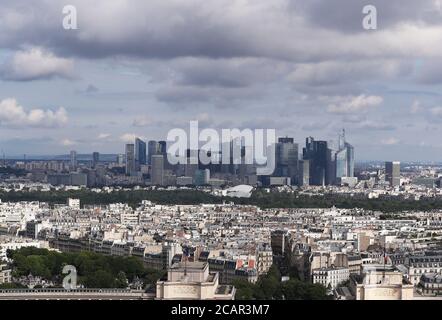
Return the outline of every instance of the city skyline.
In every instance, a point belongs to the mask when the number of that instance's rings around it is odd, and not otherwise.
[[[34,154],[66,154],[72,149],[104,153],[125,153],[114,146],[132,143],[136,135],[145,140],[163,140],[170,128],[183,128],[192,119],[212,128],[275,128],[280,136],[290,136],[299,142],[309,135],[324,140],[345,128],[358,152],[358,160],[436,161],[442,158],[442,144],[437,137],[442,122],[441,75],[442,12],[438,1],[370,1],[378,10],[377,30],[365,30],[362,26],[364,1],[315,1],[285,0],[248,2],[231,0],[222,5],[199,0],[163,3],[159,1],[139,2],[120,1],[115,3],[100,0],[92,8],[86,0],[71,0],[78,12],[78,30],[63,30],[62,5],[38,0],[26,11],[26,0],[5,0],[0,9],[0,27],[4,32],[0,40],[0,149],[9,155]]]
[[[126,154],[125,148],[129,145],[133,145],[134,149],[135,165],[139,166],[139,164],[150,164],[149,154],[153,151],[153,153],[157,152],[162,147],[158,144],[165,144],[162,148],[166,148],[166,144],[172,144],[174,141],[162,140],[158,140],[144,139],[135,135],[131,143],[128,139],[126,143],[119,143],[119,147],[123,150],[119,152],[114,151],[104,153],[96,149],[86,150],[80,150],[76,148],[66,148],[65,152],[57,153],[44,153],[44,152],[32,154],[27,153],[15,154],[7,154],[4,150],[0,148],[0,159],[17,160],[33,160],[44,159],[48,160],[52,157],[56,158],[65,157],[72,157],[73,152],[75,155],[75,159],[78,156],[86,157],[91,156],[93,162],[95,156],[99,156],[104,155],[105,157],[114,156],[121,156]],[[329,148],[334,152],[338,153],[349,147],[352,149],[353,162],[382,162],[390,160],[391,161],[404,161],[398,158],[382,159],[360,159],[354,158],[354,152],[355,146],[345,141],[345,129],[342,129],[343,135],[338,133],[338,139],[316,139],[316,140],[326,142]],[[287,139],[298,146],[297,154],[300,159],[302,158],[302,145],[305,144],[306,139],[313,138],[311,135],[306,137],[302,140],[298,141],[293,138],[286,135],[282,136],[277,135],[277,140],[279,141]],[[416,161],[412,160],[407,162],[437,163],[438,161],[433,160],[425,161]],[[136,150],[137,146],[144,152],[138,153]],[[200,147],[204,145],[204,142],[200,141],[199,143]],[[157,145],[153,147],[147,145],[153,143]],[[343,146],[341,139],[344,139]],[[220,143],[220,147],[222,147],[222,143]],[[278,154],[278,150],[274,151]],[[276,141],[275,146],[278,144]],[[143,158],[145,153],[145,158]]]

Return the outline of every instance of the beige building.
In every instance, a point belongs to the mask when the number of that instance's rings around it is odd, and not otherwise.
[[[381,265],[368,265],[363,267],[362,275],[350,275],[350,289],[356,300],[413,300],[413,285],[403,278],[403,273],[399,271],[390,265],[385,266]]]
[[[257,269],[258,275],[266,274],[269,270],[271,267],[273,263],[273,255],[272,250],[270,246],[268,246],[262,245],[258,247],[257,252]]]
[[[202,262],[180,262],[174,264],[168,269],[167,280],[160,279],[157,283],[157,289],[156,298],[160,300],[233,300],[235,295],[235,288],[230,285],[219,285],[219,273],[210,273],[208,263]]]
[[[11,270],[7,269],[7,266],[5,265],[0,265],[0,284],[9,283],[11,282]]]

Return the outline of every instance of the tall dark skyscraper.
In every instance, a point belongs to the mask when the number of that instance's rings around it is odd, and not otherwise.
[[[325,141],[315,141],[313,137],[306,138],[306,146],[303,150],[303,160],[309,160],[310,180],[310,185],[325,185],[330,183],[330,171],[331,151],[328,147],[328,143]]]
[[[94,169],[98,165],[100,156],[99,152],[93,152],[92,157],[92,166]]]
[[[165,141],[160,141],[158,142],[159,146],[159,153],[163,155],[164,156],[168,155],[167,154],[167,142]]]
[[[400,184],[400,162],[396,161],[392,162],[387,162],[385,163],[386,181],[390,183],[391,186],[399,186]]]
[[[292,182],[295,183],[297,179],[298,165],[298,144],[294,143],[294,139],[286,137],[284,138],[279,138],[276,147],[276,166],[275,175],[282,177],[290,177]]]
[[[310,164],[309,160],[300,160],[298,164],[298,175],[297,184],[300,186],[309,186],[310,182]]]
[[[126,144],[125,152],[126,158],[126,174],[129,175],[133,175],[135,172],[135,148],[134,144]]]
[[[159,185],[159,186],[164,184],[164,156],[162,155],[153,155],[152,157],[151,178],[151,184],[154,185]]]
[[[146,165],[147,161],[145,160],[147,159],[146,152],[146,143],[140,139],[136,137],[135,142],[135,156],[136,170],[139,171],[141,165]]]

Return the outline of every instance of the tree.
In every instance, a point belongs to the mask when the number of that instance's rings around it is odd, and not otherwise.
[[[127,288],[128,286],[128,281],[124,272],[125,271],[120,271],[117,276],[117,277],[115,281],[115,287],[120,288]]]
[[[80,282],[84,284],[86,288],[114,288],[115,286],[115,279],[110,272],[102,270],[99,270],[95,272],[84,277]]]

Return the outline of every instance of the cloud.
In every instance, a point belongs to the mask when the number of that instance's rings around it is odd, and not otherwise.
[[[358,129],[376,131],[388,131],[395,130],[396,128],[394,125],[390,124],[380,121],[362,121],[357,127]]]
[[[67,112],[64,108],[60,108],[55,111],[51,110],[33,109],[26,111],[23,107],[18,104],[16,100],[11,98],[0,101],[0,125],[8,127],[19,128],[33,127],[38,128],[54,128],[62,126],[66,124],[68,120]]]
[[[431,108],[430,111],[431,115],[435,116],[440,117],[442,116],[442,107],[433,107],[435,108]]]
[[[357,114],[348,114],[350,115],[345,115],[342,120],[345,123],[355,123],[357,124],[362,122],[367,119],[365,115]]]
[[[253,58],[207,59],[209,58],[198,58],[192,57],[190,58],[182,58],[173,60],[171,66],[176,74],[176,83],[180,85],[188,85],[204,87],[224,87],[228,88],[245,87],[258,83],[263,83],[272,81],[283,75],[289,71],[289,64],[269,59]]]
[[[140,138],[142,140],[146,140],[146,137],[141,136],[133,133],[126,133],[120,136],[120,141],[125,142],[123,143],[129,143],[133,144],[134,143],[136,138]]]
[[[306,131],[312,131],[321,130],[326,128],[330,126],[331,123],[329,122],[311,122],[302,126],[302,129]]]
[[[138,127],[145,127],[150,126],[154,124],[154,120],[151,117],[147,116],[139,116],[141,117],[137,117],[133,122],[133,126]]]
[[[366,60],[348,61],[323,61],[316,63],[309,63],[297,64],[294,71],[288,76],[288,80],[295,84],[315,86],[327,86],[353,82],[356,80],[365,80],[373,78],[378,78],[381,76],[388,79],[394,78],[400,75],[403,76],[410,74],[413,69],[409,62],[395,59],[379,59],[367,61]]]
[[[367,96],[363,94],[358,96],[340,97],[335,97],[331,100],[335,100],[335,102],[328,105],[326,110],[330,113],[343,114],[357,113],[362,112],[366,112],[371,109],[379,105],[383,102],[383,98],[379,96]]]
[[[259,100],[265,93],[257,87],[247,87],[243,88],[239,87],[208,87],[188,86],[175,85],[162,87],[155,93],[155,97],[158,101],[166,103],[173,106],[186,107],[194,107],[204,105],[214,106],[218,108],[236,108],[238,102],[247,100],[249,103],[253,100]]]
[[[75,145],[78,143],[74,141],[69,139],[64,139],[60,142],[61,144],[61,145],[66,147]]]
[[[381,144],[384,145],[396,145],[400,143],[400,140],[396,138],[392,137],[389,138],[381,140]]]
[[[418,114],[422,109],[422,108],[421,104],[419,100],[414,100],[413,103],[410,108],[410,113],[413,114]]]
[[[85,90],[86,93],[95,93],[99,91],[99,89],[95,86],[91,84],[89,84]]]
[[[88,0],[72,0],[71,4],[77,8],[81,25],[79,31],[67,32],[60,27],[60,8],[50,1],[40,0],[33,1],[32,10],[19,10],[28,4],[28,0],[3,0],[0,12],[0,47],[16,48],[25,43],[33,45],[44,45],[60,55],[93,58],[124,56],[157,59],[170,59],[180,57],[202,57],[214,59],[225,58],[251,57],[302,62],[323,61],[335,59],[345,61],[386,56],[393,57],[409,57],[421,54],[432,55],[433,50],[441,50],[441,20],[433,18],[440,14],[432,0],[375,0],[370,3],[378,6],[379,18],[379,31],[367,33],[362,27],[362,8],[368,3],[364,0],[333,0],[328,1],[318,0],[307,1],[303,0],[257,0],[252,2],[240,0],[214,1],[208,2],[204,0],[135,1],[123,0],[118,1],[96,0],[93,7]],[[434,46],[424,45],[430,43]]]
[[[378,6],[378,31],[365,31],[362,27],[362,7],[368,3],[364,0],[245,0],[206,1],[202,0],[97,1],[72,0],[79,13],[79,30],[66,31],[61,28],[61,8],[47,0],[33,0],[30,6],[28,0],[2,0],[0,11],[0,31],[1,65],[5,53],[13,52],[2,68],[0,77],[24,81],[55,78],[51,83],[4,83],[1,89],[10,91],[12,96],[19,98],[17,91],[38,102],[41,96],[48,96],[57,101],[67,100],[76,107],[74,116],[82,135],[112,152],[124,132],[136,132],[123,139],[131,143],[136,133],[158,140],[172,126],[204,114],[211,115],[200,119],[214,126],[231,119],[233,125],[249,122],[251,126],[284,128],[282,134],[292,135],[301,142],[308,130],[321,130],[320,134],[334,136],[335,128],[345,127],[357,135],[358,151],[373,142],[373,135],[390,133],[407,142],[415,136],[438,139],[425,133],[425,126],[434,121],[434,128],[442,118],[431,114],[430,107],[441,106],[438,88],[430,85],[441,84],[442,16],[434,7],[432,0],[374,0],[369,3]],[[24,63],[13,67],[14,57],[26,54],[32,57],[32,51],[39,53],[31,68]],[[68,81],[58,81],[60,77],[71,77],[73,71],[81,73],[82,79],[74,93]],[[67,127],[57,132],[54,148],[62,137],[74,137]],[[414,99],[420,100],[424,109],[420,115],[409,108]],[[76,67],[64,72],[63,64],[39,62],[58,61],[75,63]],[[112,139],[96,139],[99,132],[112,132]],[[95,129],[87,126],[92,117],[99,117]],[[379,107],[383,97],[388,100],[388,108]],[[413,131],[406,127],[413,122]],[[75,141],[83,143],[77,135]],[[123,105],[122,113],[116,110]]]
[[[377,8],[379,30],[390,28],[406,23],[418,20],[426,24],[441,24],[441,20],[433,19],[440,14],[440,8],[434,0],[422,0],[418,1],[408,0],[391,0],[387,1],[381,0],[373,0],[369,1],[363,0],[326,0],[310,0],[308,1],[296,0],[293,5],[294,9],[302,13],[310,24],[317,27],[336,30],[347,33],[361,33],[365,31],[362,28],[362,8],[368,4],[373,5]]]
[[[100,140],[107,139],[112,136],[110,135],[112,134],[106,133],[100,133],[97,138]]]
[[[198,121],[199,125],[203,127],[208,127],[213,125],[214,123],[214,121],[210,114],[206,112],[196,115],[195,120]]]
[[[55,77],[70,78],[72,77],[73,63],[71,60],[57,57],[51,53],[39,48],[33,48],[26,51],[17,51],[12,58],[3,65],[0,72],[3,79],[13,81],[30,81],[44,79],[50,79]]]

